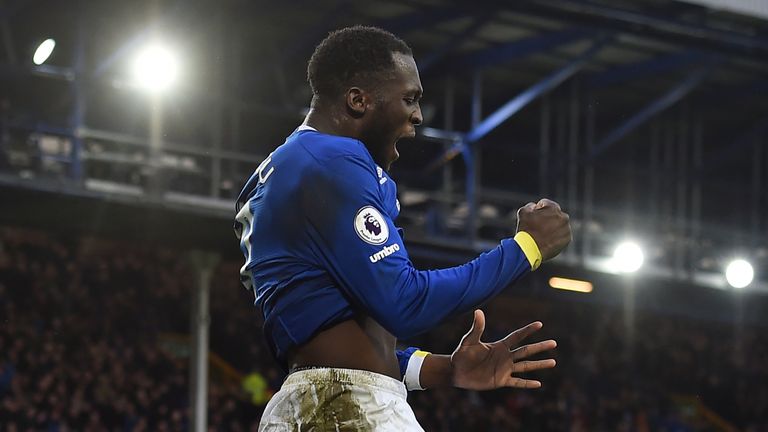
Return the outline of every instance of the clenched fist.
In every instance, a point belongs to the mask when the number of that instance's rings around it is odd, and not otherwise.
[[[572,237],[568,214],[562,211],[560,207],[556,202],[546,199],[542,199],[537,203],[529,203],[519,209],[517,214],[518,218],[517,231],[525,231],[534,239],[542,255],[544,261],[555,257],[571,242]]]

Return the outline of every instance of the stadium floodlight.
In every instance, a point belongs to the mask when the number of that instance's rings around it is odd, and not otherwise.
[[[580,292],[585,293],[589,293],[593,291],[593,286],[591,282],[561,277],[553,277],[549,279],[549,284],[552,288],[564,290]]]
[[[752,282],[754,275],[754,271],[752,266],[748,261],[741,259],[737,259],[730,262],[726,269],[725,275],[728,284],[735,288],[743,288],[747,286]]]
[[[33,61],[35,65],[40,65],[44,63],[48,59],[52,53],[55,47],[56,43],[54,39],[49,38],[42,42],[38,47],[35,52],[33,56]]]
[[[613,254],[613,266],[618,272],[625,273],[633,273],[640,269],[644,261],[644,255],[639,245],[633,242],[627,241],[618,245]]]
[[[143,88],[153,91],[161,92],[171,86],[177,78],[178,72],[178,63],[176,58],[169,49],[161,45],[156,44],[147,47],[140,51],[133,63],[133,71],[136,84]]]

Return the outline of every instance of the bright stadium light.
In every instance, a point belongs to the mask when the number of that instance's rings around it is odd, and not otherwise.
[[[33,61],[35,65],[40,65],[44,63],[48,59],[52,53],[55,47],[56,43],[54,39],[49,38],[42,42],[38,47],[35,52],[33,56]]]
[[[133,64],[133,72],[135,81],[139,86],[152,91],[162,91],[171,86],[177,78],[178,72],[178,63],[176,57],[166,48],[160,45],[153,45],[142,50],[137,56]]]
[[[564,290],[580,292],[585,293],[589,293],[593,291],[593,286],[591,282],[567,278],[559,277],[553,277],[549,279],[549,284],[552,288]]]
[[[744,259],[736,259],[728,264],[725,274],[728,284],[735,288],[743,288],[747,286],[752,282],[754,275],[754,271],[752,265]]]
[[[616,271],[624,273],[632,273],[637,271],[643,265],[644,257],[642,250],[636,243],[630,242],[623,242],[616,247],[613,256],[613,264]]]

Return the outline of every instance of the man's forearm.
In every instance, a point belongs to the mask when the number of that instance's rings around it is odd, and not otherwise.
[[[431,388],[453,386],[451,358],[450,355],[443,355],[429,354],[424,359],[422,367],[420,371],[419,380],[421,387],[425,389]]]

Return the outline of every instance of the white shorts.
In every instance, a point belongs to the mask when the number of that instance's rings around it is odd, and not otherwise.
[[[259,432],[296,431],[302,432],[347,431],[403,432],[418,431],[423,432],[406,400],[407,390],[402,382],[387,376],[367,371],[335,368],[317,368],[294,372],[288,376],[281,388],[272,398],[265,408],[259,428]]]

